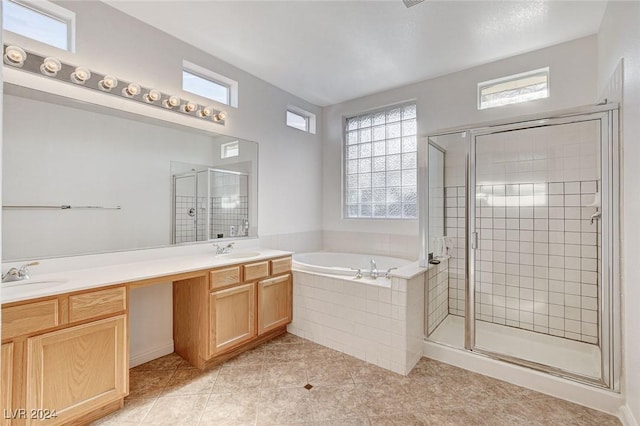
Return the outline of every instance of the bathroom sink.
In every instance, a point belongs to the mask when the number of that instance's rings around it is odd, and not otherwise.
[[[67,280],[58,280],[36,279],[28,279],[30,280],[25,280],[2,283],[1,288],[17,287],[37,285],[39,284],[43,285],[52,286],[56,286],[67,283]]]
[[[248,251],[246,252],[235,252],[219,255],[219,257],[229,259],[244,259],[256,257],[260,255],[261,255],[261,253],[257,251]]]

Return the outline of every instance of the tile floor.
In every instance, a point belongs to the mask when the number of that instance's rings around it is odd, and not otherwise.
[[[98,425],[170,424],[175,425],[271,425],[279,424],[355,425],[620,425],[615,417],[539,393],[429,359],[423,358],[408,377],[404,377],[290,334],[285,334],[221,365],[201,371],[192,367],[175,353],[130,369],[130,392],[123,409],[93,424]]]

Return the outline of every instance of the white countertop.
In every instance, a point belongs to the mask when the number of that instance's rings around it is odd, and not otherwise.
[[[1,284],[0,291],[0,304],[8,303],[112,285],[143,280],[208,269],[228,265],[243,263],[249,263],[269,258],[290,255],[291,252],[267,249],[239,249],[232,252],[232,256],[244,252],[258,252],[255,256],[244,258],[233,258],[222,255],[214,255],[209,247],[206,252],[177,255],[173,255],[128,263],[124,259],[122,263],[78,269],[68,269],[63,271],[45,272],[39,273],[37,267],[30,268],[30,280]],[[55,259],[48,262],[56,262]]]

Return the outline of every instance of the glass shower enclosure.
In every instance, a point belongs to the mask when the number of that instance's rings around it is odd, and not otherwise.
[[[245,237],[249,235],[249,180],[247,174],[238,172],[211,168],[173,175],[172,219],[171,238],[173,244],[212,240],[222,238]]]
[[[429,224],[443,215],[445,225],[441,235],[422,237],[429,242],[422,254],[423,259],[435,251],[447,266],[447,298],[443,301],[442,286],[432,285],[431,273],[427,290],[425,334],[428,340],[474,352],[596,386],[618,390],[619,362],[618,204],[618,165],[617,110],[608,104],[568,113],[487,127],[459,129],[429,136],[427,144],[436,145],[444,152],[444,207],[420,218]],[[434,237],[442,239],[447,249],[433,243]]]

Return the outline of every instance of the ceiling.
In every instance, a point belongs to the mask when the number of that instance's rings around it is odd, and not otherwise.
[[[439,1],[429,0],[407,9],[401,0],[353,1],[267,1],[205,1],[201,0],[163,1],[106,0],[110,5],[209,53],[274,85],[319,106],[327,106],[384,90],[427,79],[585,36],[597,33],[607,1]]]

